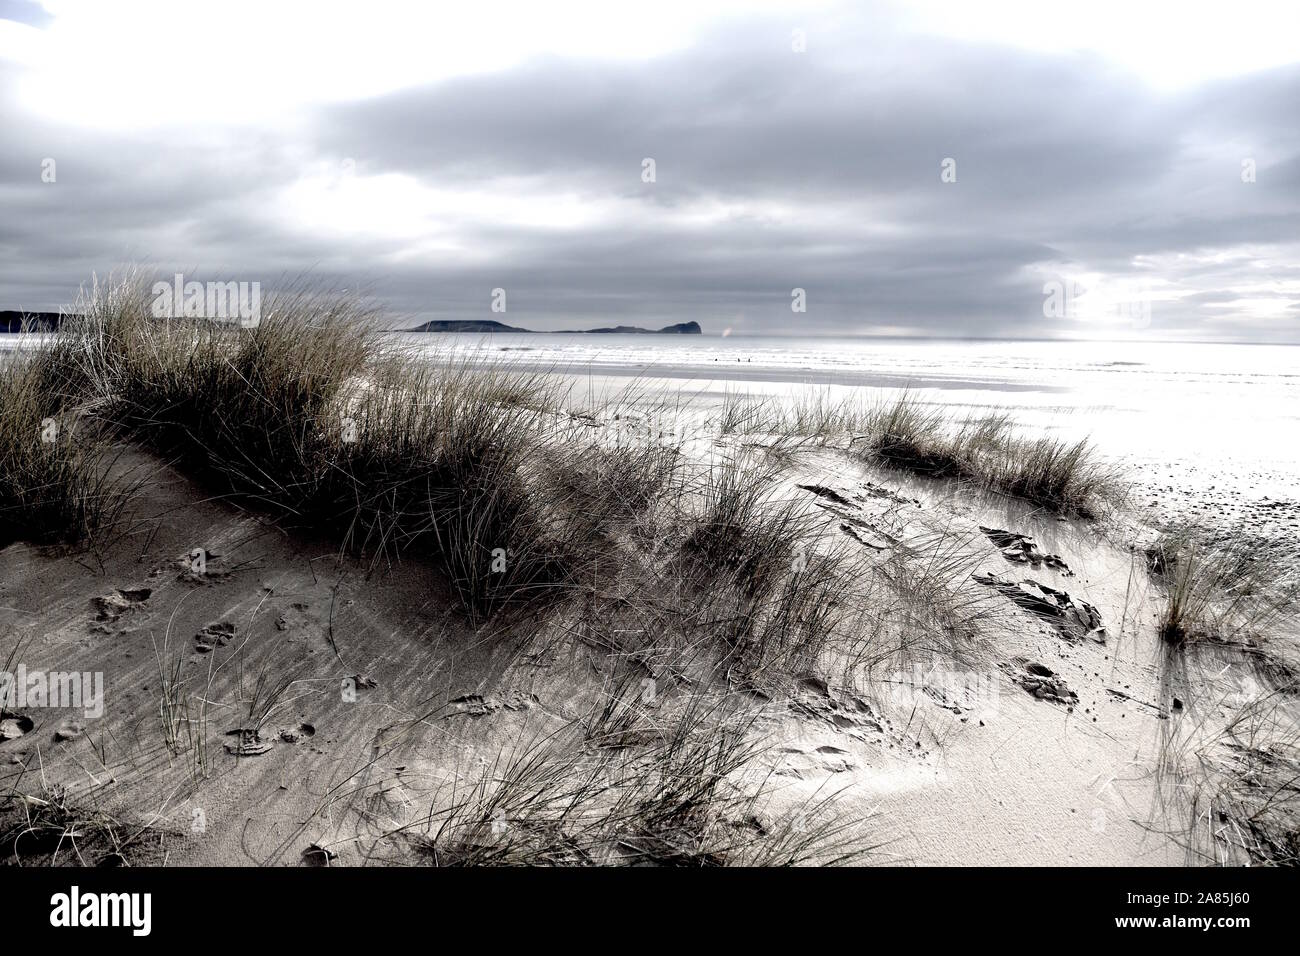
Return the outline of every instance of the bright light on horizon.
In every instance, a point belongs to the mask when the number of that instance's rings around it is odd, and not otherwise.
[[[1208,81],[1297,62],[1300,58],[1300,4],[1292,0],[1253,0],[1217,6],[1168,0],[1092,0],[1069,3],[1058,0],[997,0],[975,3],[946,0],[896,0],[899,16],[914,29],[975,42],[1001,44],[1049,54],[1090,54],[1133,73],[1155,88],[1172,92]]]

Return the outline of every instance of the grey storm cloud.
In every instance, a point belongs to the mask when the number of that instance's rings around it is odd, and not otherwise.
[[[491,288],[508,289],[510,323],[552,329],[593,321],[652,322],[697,319],[710,331],[789,332],[791,289],[806,288],[809,306],[799,325],[808,332],[1047,337],[1084,332],[1076,322],[1044,317],[1044,280],[1073,271],[1149,280],[1161,291],[1152,311],[1151,334],[1294,340],[1300,283],[1300,66],[1287,66],[1172,93],[1157,92],[1101,61],[894,33],[867,17],[818,37],[805,55],[790,52],[787,25],[756,22],[717,28],[685,50],[640,61],[536,59],[494,74],[455,78],[362,101],[314,106],[281,127],[206,129],[192,141],[172,127],[139,132],[65,127],[23,111],[13,93],[18,67],[0,62],[0,307],[55,308],[68,302],[80,283],[125,261],[267,282],[306,271],[327,282],[364,283],[401,319],[485,317]],[[596,212],[571,224],[523,223],[471,205],[446,223],[463,254],[410,253],[410,237],[304,229],[278,201],[304,177],[348,162],[359,179],[397,176],[435,190],[567,197]],[[1283,322],[1231,307],[1241,299],[1291,301]],[[39,164],[47,156],[58,160],[58,183],[42,183]],[[941,161],[956,160],[957,182],[941,182]],[[641,182],[643,158],[656,161],[656,182]],[[1254,162],[1254,182],[1243,182],[1243,160]]]

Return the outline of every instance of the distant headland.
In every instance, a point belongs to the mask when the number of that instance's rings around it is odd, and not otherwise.
[[[670,325],[659,329],[648,329],[632,326],[620,326],[578,330],[563,330],[552,333],[535,333],[531,330],[510,326],[494,320],[433,320],[405,331],[416,333],[515,333],[542,334],[703,334],[700,325],[694,321]]]
[[[537,334],[680,334],[695,335],[702,334],[701,326],[695,321],[674,324],[657,329],[649,329],[633,326],[617,326],[578,330],[563,330],[552,333],[535,333],[531,330],[507,325],[493,320],[433,320],[404,331],[415,333],[514,333]],[[68,315],[52,312],[35,312],[19,310],[0,310],[0,333],[17,333],[23,331],[55,331]]]
[[[20,310],[0,310],[0,333],[16,333],[24,331],[46,332],[53,331],[59,327],[64,316],[60,313],[50,312],[35,312]]]

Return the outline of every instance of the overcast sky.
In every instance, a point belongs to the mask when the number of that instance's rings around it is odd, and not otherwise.
[[[324,281],[365,285],[402,318],[495,318],[534,329],[699,320],[707,332],[1181,338],[1300,342],[1300,4],[1119,2],[869,3],[588,2],[420,4],[370,0],[363,4],[66,0],[0,0],[0,308],[56,309],[93,273],[140,261],[166,275],[276,282],[308,270]],[[492,289],[506,289],[507,315],[491,313]],[[807,312],[791,311],[793,289],[805,289]]]

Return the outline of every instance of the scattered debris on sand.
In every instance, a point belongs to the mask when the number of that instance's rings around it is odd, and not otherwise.
[[[1118,699],[1128,701],[1132,703],[1149,709],[1162,719],[1166,719],[1169,715],[1165,709],[1156,704],[1136,698],[1125,691],[1115,688],[1106,688],[1107,692]],[[1183,706],[1181,700],[1175,697],[1173,701],[1174,710],[1181,710]]]

